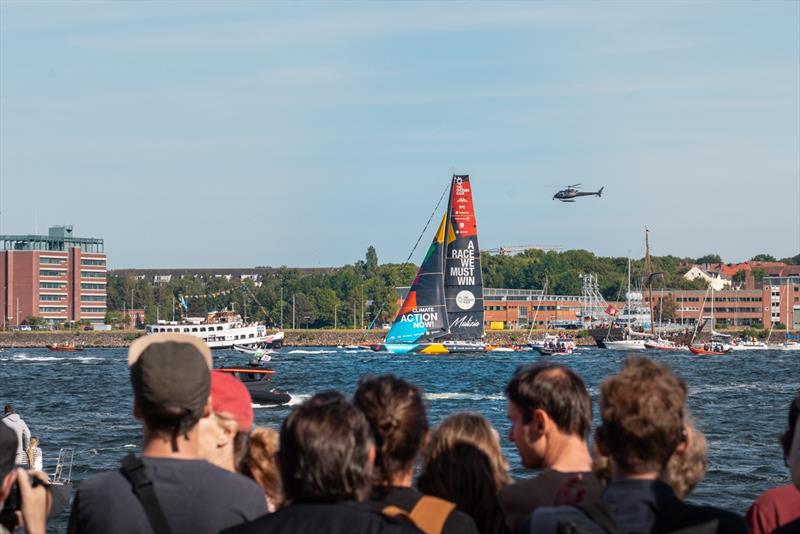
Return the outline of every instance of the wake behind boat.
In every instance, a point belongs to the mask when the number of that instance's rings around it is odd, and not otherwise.
[[[485,352],[487,347],[483,340],[484,328],[483,286],[475,216],[469,175],[453,175],[447,209],[405,299],[383,344],[376,347],[397,354],[419,353],[424,354],[445,354],[457,352]]]

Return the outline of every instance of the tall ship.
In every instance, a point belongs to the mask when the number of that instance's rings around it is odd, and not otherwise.
[[[180,321],[162,321],[146,326],[146,334],[171,332],[188,334],[200,338],[212,349],[220,349],[231,348],[235,345],[250,347],[279,348],[283,345],[284,332],[280,331],[273,334],[267,334],[266,324],[258,322],[245,322],[238,313],[231,311],[209,312],[206,317],[187,317]]]
[[[475,216],[469,175],[453,175],[451,183],[447,209],[398,313],[385,339],[385,343],[374,348],[398,354],[418,353],[427,354],[444,354],[458,352],[482,352],[487,350],[484,338],[483,282]]]

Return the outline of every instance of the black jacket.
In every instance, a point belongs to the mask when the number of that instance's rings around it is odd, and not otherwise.
[[[251,522],[226,530],[224,534],[254,534],[258,533],[273,534],[420,534],[419,530],[402,518],[391,518],[383,514],[376,506],[352,502],[331,504],[295,504],[281,509],[274,513],[265,515]]]

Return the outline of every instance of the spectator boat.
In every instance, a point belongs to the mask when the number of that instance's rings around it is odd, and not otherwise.
[[[63,343],[56,343],[45,345],[49,350],[55,352],[71,352],[82,351],[84,347],[75,345],[73,342],[67,342]]]
[[[232,348],[236,345],[249,347],[254,349],[259,346],[265,348],[281,348],[284,338],[284,332],[280,331],[273,334],[267,334],[267,328],[265,323],[243,321],[240,315],[229,311],[209,313],[205,318],[199,317],[188,317],[179,322],[158,321],[158,323],[146,326],[146,333],[151,334],[169,332],[176,332],[188,334],[200,338],[212,349],[227,349]]]
[[[255,366],[235,368],[220,368],[214,370],[232,374],[244,384],[251,396],[254,403],[262,405],[281,405],[289,403],[292,399],[291,395],[287,391],[272,387],[271,377],[276,371]]]
[[[719,342],[713,342],[700,345],[695,345],[689,346],[689,350],[696,355],[723,355],[731,353],[733,350],[732,346]]]

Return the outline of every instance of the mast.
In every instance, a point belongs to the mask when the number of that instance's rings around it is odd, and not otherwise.
[[[536,323],[536,319],[543,299],[547,291],[548,281],[547,277],[545,277],[545,281],[543,287],[542,293],[539,298],[534,314],[528,336],[528,342],[530,342],[532,333]]]
[[[652,269],[649,245],[649,230],[646,226],[646,245],[645,266],[645,270],[647,278],[648,292],[649,303],[651,318],[651,332],[654,338],[655,336],[654,315],[654,311],[652,293]]]

